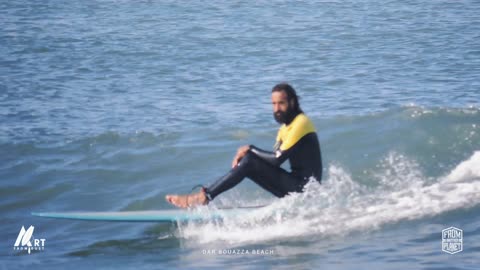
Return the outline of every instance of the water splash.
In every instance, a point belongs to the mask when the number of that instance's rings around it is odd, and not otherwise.
[[[373,187],[362,186],[353,180],[351,175],[339,166],[330,165],[329,175],[322,185],[314,181],[308,183],[303,193],[295,193],[278,200],[266,207],[249,211],[237,216],[226,216],[222,222],[214,221],[202,224],[194,223],[179,225],[178,236],[194,243],[226,243],[230,245],[258,243],[271,240],[288,239],[300,237],[317,236],[346,235],[356,231],[366,231],[378,229],[382,226],[405,220],[419,219],[457,209],[472,207],[480,202],[480,151],[476,151],[471,158],[461,163],[447,175],[439,178],[432,183],[421,172],[416,162],[396,153],[390,153],[380,164],[380,170],[377,174],[379,186]],[[211,206],[198,209],[198,211],[212,211]]]

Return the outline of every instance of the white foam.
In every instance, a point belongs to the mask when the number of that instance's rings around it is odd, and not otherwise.
[[[431,184],[421,173],[416,162],[393,152],[379,165],[380,171],[376,176],[379,184],[376,188],[368,188],[355,182],[349,174],[339,166],[330,165],[328,179],[321,185],[314,181],[307,185],[304,193],[295,193],[278,200],[274,200],[272,204],[264,208],[252,210],[248,213],[234,217],[226,217],[222,223],[214,222],[203,224],[193,223],[179,226],[179,237],[198,243],[224,242],[231,245],[301,237],[312,235],[344,235],[357,231],[374,230],[386,224],[436,215],[456,209],[471,207],[480,203],[480,152],[475,152],[471,158],[461,163],[446,176],[438,179]]]
[[[463,162],[459,165],[447,176],[447,180],[451,182],[457,182],[474,178],[479,178],[480,176],[480,151],[476,151],[472,156],[471,158],[466,161]]]

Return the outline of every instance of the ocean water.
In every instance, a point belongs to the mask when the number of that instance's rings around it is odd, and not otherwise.
[[[476,1],[225,1],[19,1],[0,1],[0,227],[0,269],[64,269],[68,267],[110,269],[249,269],[253,268],[306,269],[478,269],[480,262],[480,54],[480,2]],[[324,177],[321,185],[310,183],[303,193],[276,199],[247,180],[197,211],[210,211],[216,207],[269,204],[264,208],[219,222],[175,224],[146,224],[91,222],[43,219],[29,214],[38,211],[110,211],[172,209],[164,200],[165,194],[189,192],[194,185],[210,183],[227,171],[237,147],[250,143],[266,149],[272,148],[278,126],[273,119],[270,102],[270,88],[281,81],[291,82],[301,97],[301,106],[317,127],[324,160]],[[33,238],[46,240],[43,251],[14,250],[14,245],[21,227],[35,226]],[[442,251],[442,230],[451,227],[463,230],[463,250],[453,255]]]

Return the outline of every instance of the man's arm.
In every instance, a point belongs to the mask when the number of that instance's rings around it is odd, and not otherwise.
[[[279,166],[288,158],[289,150],[285,151],[278,149],[274,152],[266,151],[257,147],[253,145],[246,145],[238,148],[237,153],[232,162],[232,168],[236,167],[240,161],[249,151],[251,152],[260,158],[271,164],[277,166]]]
[[[288,157],[289,151],[282,151],[278,149],[274,152],[266,151],[257,147],[253,145],[250,145],[250,151],[257,156],[271,164],[276,166],[280,166]]]

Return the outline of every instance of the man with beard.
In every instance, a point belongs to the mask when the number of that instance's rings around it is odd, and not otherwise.
[[[220,178],[213,184],[207,187],[202,187],[198,193],[186,195],[167,195],[166,200],[173,205],[184,208],[199,205],[205,205],[217,196],[238,184],[246,177],[250,179],[269,192],[278,197],[283,197],[291,192],[302,192],[305,185],[312,177],[320,182],[322,174],[322,162],[319,141],[313,124],[307,116],[301,110],[296,92],[289,84],[281,83],[272,88],[272,103],[275,120],[282,125],[279,130],[273,152],[266,151],[250,145],[240,147],[232,163],[232,168],[227,174]],[[291,173],[285,170],[279,166],[288,159],[291,166]]]

